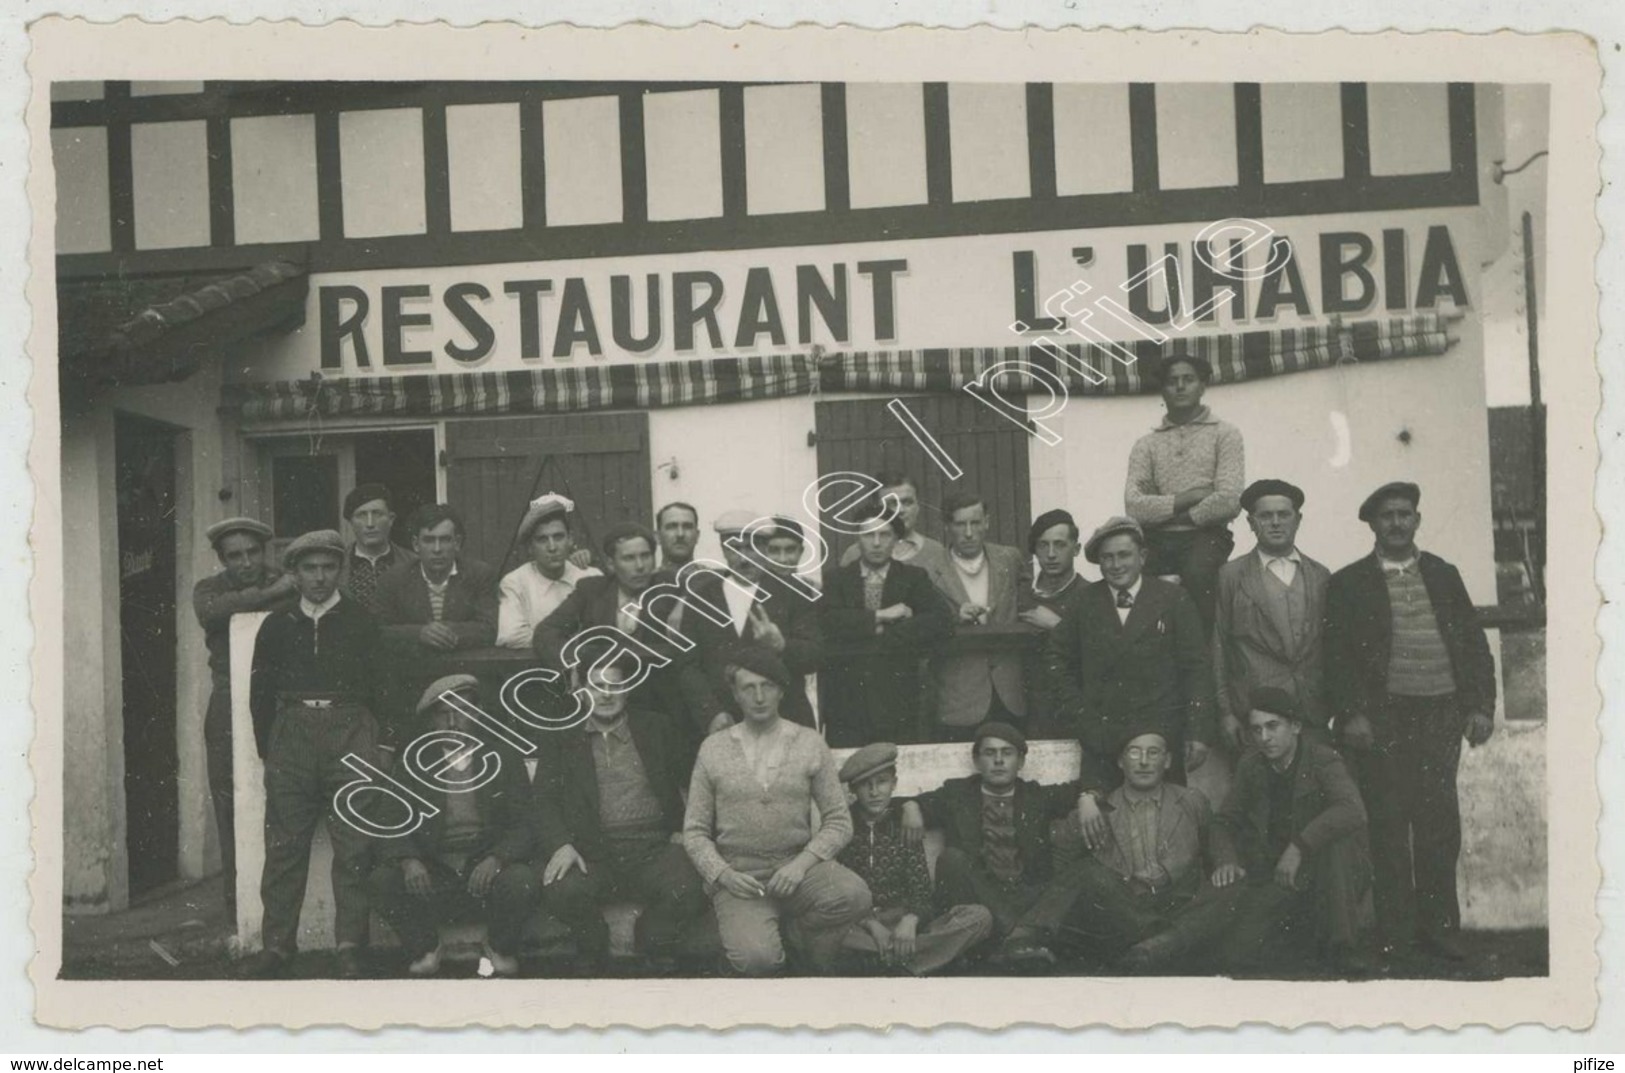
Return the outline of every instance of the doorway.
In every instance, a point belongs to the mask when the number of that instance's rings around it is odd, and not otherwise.
[[[160,423],[120,414],[115,416],[115,448],[121,651],[126,839],[130,895],[136,897],[177,879],[179,863],[179,810],[177,722],[177,480],[176,457],[177,430]]]

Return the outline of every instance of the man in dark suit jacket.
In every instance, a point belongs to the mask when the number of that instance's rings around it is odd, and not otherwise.
[[[1366,837],[1366,813],[1361,796],[1341,757],[1331,747],[1302,736],[1303,722],[1296,700],[1281,689],[1266,686],[1254,691],[1248,729],[1258,750],[1243,757],[1214,827],[1214,886],[1222,890],[1244,882],[1227,945],[1238,967],[1254,968],[1262,950],[1275,941],[1302,948],[1316,941],[1336,969],[1351,975],[1363,975],[1370,967],[1360,944],[1370,916],[1371,870]]]
[[[852,509],[852,519],[869,527],[858,538],[859,560],[827,573],[821,611],[824,640],[831,649],[820,677],[820,702],[828,743],[836,748],[861,746],[877,740],[904,744],[925,741],[920,662],[952,634],[952,612],[923,569],[892,559],[892,549],[903,530],[902,521],[875,499]]]
[[[1338,735],[1354,757],[1370,816],[1378,924],[1386,947],[1402,947],[1418,940],[1435,953],[1454,960],[1465,956],[1457,938],[1460,922],[1456,875],[1461,839],[1457,774],[1463,736],[1475,748],[1492,736],[1496,690],[1494,667],[1483,628],[1457,569],[1437,556],[1416,550],[1420,489],[1410,482],[1385,484],[1365,500],[1359,513],[1377,538],[1373,553],[1335,573],[1328,584],[1326,633],[1327,687]]]
[[[1087,560],[1102,566],[1103,581],[1093,584],[1046,639],[1045,664],[1059,696],[1061,716],[1081,741],[1083,752],[1081,777],[1088,788],[1102,793],[1118,785],[1117,747],[1129,727],[1152,720],[1161,726],[1172,753],[1168,781],[1183,786],[1186,772],[1202,764],[1211,738],[1212,684],[1204,632],[1194,604],[1179,586],[1143,575],[1146,554],[1143,534],[1134,520],[1118,516],[1096,530],[1084,547]],[[1084,819],[1085,839],[1092,847],[1104,832],[1101,820],[1086,807]]]
[[[411,961],[409,971],[414,976],[433,976],[440,967],[438,927],[470,914],[484,916],[488,927],[488,955],[498,976],[514,976],[518,970],[516,954],[526,920],[535,910],[539,891],[533,875],[521,866],[533,855],[530,827],[524,804],[529,795],[524,766],[515,754],[493,751],[466,757],[460,769],[451,759],[456,746],[448,743],[444,760],[431,765],[438,778],[418,779],[413,788],[435,809],[413,833],[399,837],[374,840],[377,863],[368,882],[373,906],[395,931]],[[472,675],[451,675],[435,681],[424,692],[417,706],[418,719],[429,730],[480,734],[478,728],[442,696],[452,694],[477,707],[480,686]],[[481,777],[476,766],[495,759],[495,774],[473,788],[452,792],[452,784]]]
[[[442,652],[494,645],[498,614],[497,575],[487,564],[460,558],[465,529],[460,512],[446,503],[421,507],[413,513],[408,526],[418,558],[416,566],[392,570],[379,581],[376,596],[378,617],[387,637],[432,651]]]
[[[655,535],[643,527],[629,522],[606,531],[602,543],[608,573],[603,577],[581,578],[572,594],[535,629],[532,648],[548,667],[566,672],[578,663],[610,663],[628,651],[650,665],[657,664],[639,688],[642,697],[671,721],[683,743],[687,762],[691,762],[700,740],[725,708],[696,655],[673,642],[670,635],[676,601],[652,598],[648,595],[656,576],[654,565]],[[584,643],[566,664],[566,649],[575,638],[592,630],[594,640]]]
[[[1051,825],[1075,811],[1085,790],[1079,782],[1048,786],[1019,778],[1028,744],[1017,727],[991,721],[976,728],[971,752],[976,774],[945,781],[941,787],[904,804],[904,828],[923,826],[942,830],[945,846],[935,865],[938,912],[957,905],[982,905],[993,914],[993,938],[1001,940],[1000,957],[1015,962],[1055,960],[1048,944],[1076,901],[1095,902],[1095,887],[1115,887],[1119,880],[1091,856],[1057,872],[1054,864]]]
[[[777,653],[795,680],[781,702],[781,716],[801,725],[818,727],[805,687],[805,676],[817,670],[822,652],[817,607],[797,586],[769,568],[766,547],[769,539],[780,531],[780,526],[762,527],[763,519],[748,511],[728,511],[714,521],[726,562],[726,571],[708,571],[694,579],[695,601],[704,601],[705,608],[683,604],[674,609],[671,625],[696,644],[696,653],[732,722],[740,717],[730,689],[724,689],[723,672],[731,652],[743,644],[757,644]],[[728,624],[718,624],[705,611],[726,616]],[[726,726],[720,720],[709,732]]]
[[[635,695],[617,689],[629,676],[625,666],[614,664],[603,670],[578,667],[572,677],[592,700],[592,713],[582,726],[547,735],[532,798],[531,816],[540,850],[531,871],[540,873],[543,907],[573,930],[580,960],[588,967],[601,967],[608,955],[609,934],[601,910],[612,898],[630,898],[644,908],[636,923],[637,947],[642,952],[663,957],[676,951],[686,929],[709,905],[702,883],[679,839],[685,812],[680,790],[688,775],[685,752],[670,722],[660,713],[636,707]]]

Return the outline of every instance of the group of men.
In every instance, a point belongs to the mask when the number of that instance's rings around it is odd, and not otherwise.
[[[683,502],[605,531],[594,550],[578,548],[574,503],[552,492],[531,502],[516,536],[528,560],[505,576],[463,555],[464,521],[453,506],[423,506],[406,521],[400,547],[389,489],[363,484],[342,505],[352,540],[330,530],[302,534],[283,551],[281,569],[266,561],[271,529],[253,518],[229,518],[208,530],[223,569],[195,588],[215,684],[204,726],[229,901],[234,897],[228,625],[235,612],[268,611],[255,645],[249,704],[267,779],[264,950],[249,971],[282,972],[293,953],[314,825],[329,816],[340,974],[360,974],[370,906],[391,922],[419,976],[438,970],[437,922],[476,907],[487,913],[492,966],[511,974],[525,923],[542,909],[568,925],[589,969],[609,952],[601,906],[612,897],[639,902],[638,948],[652,958],[676,958],[709,918],[735,971],[769,971],[790,963],[829,972],[849,957],[924,973],[980,950],[1012,964],[1048,963],[1067,949],[1126,972],[1263,964],[1282,943],[1355,975],[1412,944],[1459,959],[1457,766],[1463,739],[1479,745],[1493,732],[1494,674],[1486,639],[1456,568],[1416,546],[1421,490],[1404,481],[1378,487],[1358,510],[1375,537],[1373,552],[1333,574],[1297,547],[1306,494],[1283,479],[1244,481],[1242,435],[1201,403],[1212,370],[1200,358],[1174,357],[1158,369],[1167,415],[1131,452],[1123,514],[1083,534],[1064,509],[1041,514],[1023,551],[991,541],[988,503],[970,491],[941,503],[942,543],[920,532],[918,484],[901,474],[876,475],[880,492],[845,514],[860,532],[838,565],[809,580],[807,534],[793,518],[735,510],[714,520],[724,562],[696,562],[700,512]],[[568,730],[539,732],[490,779],[477,774],[467,740],[496,699],[475,674],[441,675],[457,652],[494,646],[530,650],[588,709]],[[427,765],[426,820],[404,837],[380,838],[334,815],[334,794],[355,779],[358,759],[381,773]],[[894,802],[900,743],[966,741],[975,774]],[[1082,746],[1079,779],[1058,787],[1021,779],[1029,737],[1073,738]],[[1238,760],[1231,789],[1217,809],[1185,780],[1218,747]],[[1257,546],[1233,560],[1230,521],[1244,511]],[[1031,635],[1026,646],[955,642],[974,634]],[[927,827],[943,833],[933,879],[921,840]],[[1102,577],[1089,583],[1074,570],[1080,552]],[[836,774],[828,748],[858,748]],[[805,804],[815,804],[824,826],[806,831]],[[561,688],[542,707],[572,703]]]

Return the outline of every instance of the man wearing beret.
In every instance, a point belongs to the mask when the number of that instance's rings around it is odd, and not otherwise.
[[[897,746],[890,743],[873,743],[855,752],[840,768],[840,778],[854,799],[852,808],[853,838],[837,859],[867,883],[873,900],[870,914],[849,928],[845,941],[846,948],[917,976],[943,969],[986,937],[994,925],[990,911],[982,905],[953,905],[940,915],[932,911],[932,881],[922,842],[907,838],[901,826],[901,808],[892,802],[897,783]]]
[[[1053,862],[1052,822],[1072,814],[1085,794],[1080,782],[1048,786],[1019,778],[1029,746],[1019,728],[990,721],[977,727],[971,749],[975,774],[948,780],[940,787],[905,804],[904,827],[928,827],[942,830],[945,847],[935,866],[938,909],[965,904],[986,906],[993,918],[993,937],[1001,941],[998,959],[1012,965],[1055,962],[1048,944],[1077,898],[1094,899],[1090,887],[1116,882],[1092,857],[1058,873]]]
[[[1054,509],[1036,518],[1029,531],[1028,550],[1037,566],[1031,589],[1031,605],[1019,614],[1020,621],[1045,631],[1052,630],[1081,598],[1089,584],[1075,571],[1075,560],[1081,552],[1080,531],[1072,516],[1066,510]],[[1058,692],[1043,666],[1041,642],[1026,652],[1024,667],[1028,705],[1028,731],[1035,737],[1064,736],[1065,730],[1060,721]]]
[[[223,569],[195,583],[193,595],[193,608],[205,637],[211,680],[211,692],[203,723],[211,801],[216,819],[227,915],[236,924],[236,883],[229,626],[232,615],[290,607],[297,599],[296,579],[266,562],[265,549],[273,531],[255,518],[235,517],[215,523],[205,531]]]
[[[415,708],[420,730],[446,737],[432,742],[413,762],[433,776],[412,787],[432,809],[417,829],[401,837],[378,839],[369,886],[373,906],[397,934],[409,960],[409,974],[421,977],[437,974],[441,959],[439,927],[471,916],[487,924],[487,955],[497,976],[518,975],[517,951],[526,919],[536,911],[539,893],[533,872],[517,866],[532,855],[532,834],[526,805],[530,789],[518,754],[491,748],[469,749],[466,739],[486,740],[462,706],[480,706],[479,683],[472,675],[458,674],[437,679],[423,693]]]
[[[358,484],[346,497],[343,506],[343,515],[353,537],[345,558],[345,564],[340,581],[340,589],[345,595],[373,613],[377,613],[376,593],[379,582],[387,573],[416,562],[416,554],[392,541],[392,532],[396,517],[393,507],[394,498],[389,488],[381,483]]]
[[[1219,572],[1212,652],[1221,734],[1239,752],[1245,741],[1244,723],[1250,690],[1265,686],[1281,688],[1297,697],[1311,732],[1324,735],[1329,719],[1323,684],[1323,629],[1330,570],[1297,549],[1296,540],[1305,496],[1301,489],[1280,479],[1254,481],[1242,494],[1241,502],[1258,543],[1253,551],[1224,565]]]
[[[1283,952],[1317,948],[1339,973],[1364,976],[1371,966],[1362,945],[1370,914],[1371,867],[1367,848],[1365,807],[1343,760],[1334,749],[1304,736],[1301,712],[1295,699],[1281,689],[1265,686],[1253,691],[1247,725],[1256,750],[1243,757],[1214,827],[1214,888],[1239,890],[1226,946],[1236,968],[1255,969],[1272,946]]]
[[[531,502],[519,528],[517,539],[519,546],[527,550],[530,559],[503,577],[499,587],[499,606],[496,644],[501,647],[529,649],[536,627],[568,597],[581,578],[602,576],[596,568],[580,566],[572,559],[576,548],[569,520],[575,509],[574,501],[550,491]]]
[[[1205,631],[1212,627],[1217,570],[1228,559],[1234,542],[1228,525],[1239,512],[1245,469],[1243,437],[1236,427],[1215,417],[1202,400],[1213,371],[1208,361],[1200,356],[1175,354],[1151,369],[1149,378],[1159,384],[1167,413],[1161,424],[1134,443],[1128,464],[1125,492],[1125,511],[1143,527],[1149,555],[1148,572],[1154,576],[1176,575],[1194,602]]]
[[[1045,667],[1059,694],[1061,716],[1084,749],[1081,774],[1085,787],[1102,795],[1122,778],[1116,764],[1118,745],[1129,726],[1148,720],[1159,724],[1171,750],[1168,780],[1183,786],[1186,773],[1204,762],[1210,737],[1213,687],[1206,638],[1192,598],[1182,587],[1145,575],[1145,538],[1137,521],[1116,516],[1098,528],[1084,546],[1085,558],[1101,567],[1102,580],[1090,586],[1049,635],[1044,652]],[[1105,831],[1093,797],[1086,799],[1083,818],[1086,841],[1092,846]]]
[[[1420,489],[1412,482],[1392,482],[1371,493],[1358,512],[1375,536],[1374,552],[1335,573],[1328,586],[1325,636],[1327,689],[1337,733],[1355,761],[1371,822],[1377,919],[1385,947],[1398,950],[1418,941],[1431,952],[1454,961],[1463,958],[1456,876],[1462,836],[1456,779],[1463,737],[1475,748],[1492,736],[1496,691],[1494,664],[1472,600],[1455,566],[1417,547]]]
[[[298,605],[271,613],[259,627],[253,655],[250,703],[258,749],[265,766],[265,858],[262,885],[264,950],[244,968],[249,976],[281,975],[296,951],[296,937],[306,884],[311,843],[317,823],[325,816],[333,849],[333,892],[339,975],[350,978],[360,974],[359,950],[368,937],[365,878],[369,838],[335,811],[334,795],[356,775],[343,761],[351,755],[378,764],[380,732],[375,716],[377,623],[358,603],[343,598],[337,586],[346,550],[339,532],[321,529],[296,538],[284,552],[284,568],[294,575],[299,594]]]

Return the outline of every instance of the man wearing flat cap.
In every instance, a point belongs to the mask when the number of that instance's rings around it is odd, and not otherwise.
[[[1089,858],[1059,873],[1053,863],[1052,823],[1073,813],[1086,789],[1078,782],[1049,786],[1019,778],[1029,745],[1018,727],[991,721],[976,728],[971,751],[975,774],[947,780],[940,788],[917,797],[904,806],[904,827],[941,829],[945,847],[936,864],[937,906],[982,905],[993,915],[992,937],[1000,942],[998,959],[1012,965],[1054,963],[1050,947],[1054,934],[1077,898],[1086,896],[1090,884],[1116,882],[1099,863]]]
[[[501,647],[527,649],[531,646],[536,627],[568,597],[582,578],[602,576],[598,568],[578,566],[572,559],[575,547],[570,521],[576,507],[572,500],[549,491],[531,502],[521,523],[517,538],[519,545],[528,551],[530,560],[504,576],[499,586],[499,606],[496,644]]]
[[[262,885],[264,950],[244,968],[250,976],[280,976],[293,956],[308,870],[311,843],[317,823],[326,818],[333,849],[333,892],[339,976],[360,975],[359,953],[367,938],[365,878],[369,838],[334,810],[334,794],[356,777],[344,761],[351,755],[381,765],[379,724],[376,718],[378,624],[363,607],[339,593],[338,582],[346,549],[339,532],[321,529],[297,537],[284,552],[283,567],[294,576],[299,594],[297,605],[271,613],[259,627],[253,654],[250,704],[259,754],[265,765],[265,858]]]
[[[1325,637],[1327,690],[1337,734],[1354,761],[1370,817],[1377,920],[1385,947],[1397,950],[1419,942],[1432,953],[1457,961],[1465,956],[1458,939],[1460,916],[1456,879],[1462,834],[1456,780],[1463,737],[1476,748],[1493,734],[1496,687],[1494,666],[1483,628],[1457,568],[1438,556],[1417,549],[1420,490],[1413,482],[1392,482],[1377,489],[1363,503],[1358,514],[1375,535],[1374,552],[1333,574],[1328,587]]]
[[[456,673],[432,682],[417,701],[415,716],[419,733],[445,735],[444,740],[433,740],[415,762],[434,777],[414,782],[413,789],[430,806],[421,825],[402,837],[378,839],[369,888],[373,906],[396,933],[409,961],[409,974],[420,977],[436,975],[441,963],[439,927],[465,919],[479,919],[487,925],[486,954],[497,976],[511,977],[518,974],[517,953],[524,925],[538,907],[539,889],[532,872],[516,866],[532,857],[533,841],[527,805],[530,789],[520,756],[496,747],[465,712],[464,706],[480,706],[480,685],[472,675]],[[468,749],[468,735],[485,743],[479,750]]]
[[[1304,501],[1303,490],[1281,479],[1253,481],[1242,494],[1241,502],[1258,543],[1252,551],[1225,564],[1219,571],[1212,653],[1221,735],[1238,752],[1245,743],[1244,723],[1250,691],[1265,686],[1282,688],[1296,697],[1303,711],[1305,724],[1315,734],[1324,734],[1330,718],[1323,683],[1323,634],[1330,570],[1300,551],[1296,542]]]
[[[1091,585],[1050,634],[1044,650],[1045,667],[1059,694],[1061,717],[1084,749],[1081,776],[1087,788],[1102,795],[1120,782],[1116,751],[1124,730],[1141,721],[1154,721],[1161,727],[1171,751],[1168,780],[1183,786],[1186,773],[1203,763],[1212,733],[1213,687],[1206,640],[1192,597],[1181,587],[1144,574],[1146,552],[1144,535],[1137,521],[1117,516],[1096,529],[1084,546],[1085,558],[1101,568],[1102,580]],[[1105,830],[1092,797],[1084,807],[1084,838],[1093,846]]]
[[[1079,527],[1068,511],[1057,509],[1044,512],[1034,521],[1029,533],[1028,552],[1036,564],[1031,590],[1031,605],[1019,613],[1020,621],[1045,631],[1052,630],[1081,598],[1089,584],[1075,571],[1075,560],[1082,550]],[[1035,737],[1065,736],[1065,730],[1060,722],[1059,699],[1055,684],[1049,678],[1042,659],[1042,642],[1024,653],[1023,663],[1028,705],[1028,731]]]
[[[271,528],[253,518],[235,517],[212,524],[205,532],[223,569],[196,582],[193,594],[193,609],[204,634],[212,687],[203,726],[211,801],[215,816],[228,918],[236,925],[236,882],[229,625],[232,615],[291,607],[298,597],[294,578],[266,562],[266,544],[272,535]]]
[[[897,745],[883,742],[866,745],[848,757],[838,773],[854,800],[851,808],[854,836],[837,859],[862,879],[871,890],[871,913],[850,927],[845,940],[846,950],[917,976],[941,970],[989,935],[993,922],[991,912],[982,905],[953,905],[940,914],[933,910],[933,888],[923,843],[906,837],[901,824],[902,807],[894,803],[893,794],[897,785]]]
[[[1125,485],[1125,512],[1143,526],[1148,553],[1147,572],[1156,577],[1175,575],[1192,598],[1205,631],[1211,629],[1217,573],[1235,544],[1228,525],[1240,510],[1239,497],[1246,479],[1243,437],[1236,427],[1219,419],[1201,402],[1213,371],[1206,357],[1176,353],[1150,369],[1150,378],[1159,385],[1167,413],[1161,424],[1135,442],[1130,454]]]
[[[379,582],[391,571],[411,565],[417,558],[413,552],[393,542],[392,533],[396,519],[393,494],[385,484],[365,483],[356,486],[344,499],[343,515],[352,535],[340,581],[340,589],[344,594],[374,614],[378,611],[376,595]]]

